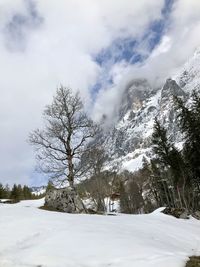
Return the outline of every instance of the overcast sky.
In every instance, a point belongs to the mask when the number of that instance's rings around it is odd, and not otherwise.
[[[115,103],[119,101],[121,91],[129,80],[142,75],[153,81],[161,77],[161,80],[168,77],[175,68],[182,65],[200,44],[200,0],[194,0],[139,0],[47,0],[0,0],[0,91],[0,182],[9,183],[44,184],[44,177],[34,172],[35,163],[33,149],[27,144],[27,138],[30,131],[42,125],[41,116],[44,106],[50,102],[57,87],[61,84],[68,86],[80,91],[87,108],[92,109],[92,113],[95,119],[101,118],[102,113],[111,114]]]

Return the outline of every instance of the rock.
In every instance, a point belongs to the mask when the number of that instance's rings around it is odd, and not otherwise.
[[[183,210],[185,211],[182,211],[179,217],[181,219],[189,219],[189,214],[187,210]]]
[[[85,211],[83,204],[81,200],[74,190],[70,188],[65,188],[63,189],[53,189],[49,190],[46,194],[45,201],[45,207],[56,210],[61,211],[68,213],[84,213]]]
[[[172,208],[166,207],[168,208],[165,208],[162,212],[167,215],[170,215],[176,218],[185,219],[189,219],[189,215],[190,215],[188,211],[187,210],[183,208],[184,209],[178,208]]]
[[[189,219],[189,216],[191,216],[198,220],[200,220],[200,211],[196,211],[190,212],[186,209],[182,208],[184,209],[178,208],[170,208],[168,207],[166,208],[162,211],[164,214],[174,216],[176,218],[185,219]]]
[[[196,211],[195,212],[194,211],[192,215],[195,219],[200,220],[200,211]]]

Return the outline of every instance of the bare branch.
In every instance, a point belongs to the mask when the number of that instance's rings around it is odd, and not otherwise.
[[[95,135],[98,128],[83,110],[83,105],[80,98],[79,93],[73,94],[71,89],[61,86],[57,91],[51,104],[46,106],[44,113],[44,117],[45,125],[43,130],[38,129],[32,132],[29,137],[30,143],[35,146],[37,154],[37,158],[41,171],[48,173],[55,179],[61,181],[68,181],[71,186],[73,187],[75,179],[86,172],[88,167],[79,164],[83,154],[88,150],[87,144]]]

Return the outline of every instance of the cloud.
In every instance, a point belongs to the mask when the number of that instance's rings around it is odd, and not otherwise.
[[[33,30],[37,29],[43,23],[43,19],[38,13],[35,3],[31,0],[27,0],[24,2],[25,8],[25,12],[15,12],[5,26],[4,32],[5,36],[5,43],[8,49],[12,51],[18,50],[20,51],[24,51],[26,46],[26,44],[28,37],[27,35]]]
[[[177,0],[175,1],[166,1],[164,10],[162,13],[162,17],[159,22],[157,21],[153,23],[158,29],[156,37],[154,34],[154,30],[152,33],[152,24],[149,25],[149,29],[146,34],[147,38],[141,38],[135,48],[134,54],[143,56],[143,59],[131,65],[130,62],[124,62],[122,61],[112,65],[109,72],[112,74],[112,79],[116,81],[99,92],[95,105],[96,114],[96,118],[99,119],[102,113],[107,113],[112,120],[114,113],[115,115],[116,108],[108,106],[107,111],[105,106],[112,94],[114,100],[111,102],[119,105],[122,93],[128,83],[135,78],[147,78],[153,86],[162,86],[163,83],[168,77],[173,76],[177,69],[181,67],[194,52],[197,47],[200,46],[200,2],[195,0]],[[153,35],[153,47],[151,41]]]
[[[198,33],[200,29],[200,2],[193,0],[180,0],[175,2],[170,18],[170,25],[163,36],[159,45],[155,49],[152,54],[147,61],[145,67],[153,69],[152,73],[155,77],[155,71],[157,74],[157,76],[166,77],[173,74],[176,69],[183,65],[188,58],[191,57],[195,50],[200,44],[200,37]]]
[[[33,175],[35,162],[33,150],[26,142],[28,134],[31,130],[42,125],[41,114],[45,105],[50,103],[55,90],[61,83],[81,92],[84,102],[96,119],[104,113],[112,114],[123,90],[129,80],[135,77],[135,73],[141,74],[142,68],[148,70],[152,64],[154,71],[151,76],[155,76],[156,70],[160,70],[160,58],[167,61],[165,74],[169,72],[170,66],[174,67],[175,54],[179,65],[196,45],[198,40],[194,38],[198,31],[199,7],[198,1],[184,0],[176,1],[172,11],[168,12],[171,1],[143,0],[138,1],[126,0],[61,0],[57,1],[35,0],[1,0],[0,5],[0,67],[1,71],[0,82],[1,97],[0,102],[0,147],[1,155],[0,182],[42,183],[42,176]],[[181,41],[186,53],[180,49]],[[150,57],[153,49],[154,56]],[[34,177],[34,181],[29,178]]]

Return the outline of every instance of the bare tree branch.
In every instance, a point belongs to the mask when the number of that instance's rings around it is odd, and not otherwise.
[[[95,135],[98,128],[84,111],[82,102],[78,93],[74,95],[71,89],[61,86],[57,91],[51,104],[46,106],[43,114],[44,116],[45,125],[43,130],[38,129],[32,132],[29,137],[30,143],[35,146],[37,154],[38,165],[41,171],[50,174],[52,178],[57,179],[57,181],[68,181],[71,187],[73,187],[75,179],[86,172],[86,169],[83,165],[79,164],[82,156],[88,149],[87,144]]]

